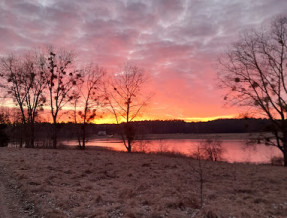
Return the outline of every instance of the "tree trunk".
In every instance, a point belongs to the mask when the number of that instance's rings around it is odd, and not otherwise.
[[[56,149],[57,147],[57,131],[56,124],[54,124],[54,128],[53,126],[54,130],[53,137],[53,149]]]
[[[25,124],[24,125],[23,131],[24,135],[25,147],[27,148],[31,148],[31,128],[30,123],[27,123]]]
[[[131,153],[132,151],[132,145],[134,138],[134,134],[135,136],[134,130],[132,126],[129,122],[127,122],[124,127],[124,130],[127,141],[127,149],[128,153]]]
[[[131,140],[130,139],[126,140],[128,141],[128,145],[127,149],[128,153],[131,153],[132,151],[131,144]]]
[[[20,148],[23,148],[23,139],[22,134],[21,132],[20,140],[19,144]]]
[[[31,123],[30,124],[29,132],[30,130],[29,135],[30,140],[29,145],[30,148],[34,148],[35,135],[34,132],[35,128],[34,127],[34,123],[33,122]]]
[[[19,141],[20,145],[20,148],[24,147],[23,146],[23,138],[24,124],[20,124],[19,128],[20,132],[19,136],[20,134],[20,143]],[[18,131],[19,130],[15,131],[18,132]]]
[[[286,130],[284,131],[283,132],[283,152],[282,150],[283,154],[284,162],[284,166],[287,167],[287,130]]]
[[[82,149],[85,149],[86,135],[86,125],[84,122],[82,132]]]
[[[53,128],[53,149],[56,149],[57,147],[57,135],[58,137],[57,132],[57,123],[54,117]]]
[[[285,145],[284,148],[284,166],[287,167],[287,145]]]
[[[287,137],[287,134],[284,134],[283,150],[282,153],[283,151],[284,165],[286,168],[287,166],[287,139],[286,141]]]

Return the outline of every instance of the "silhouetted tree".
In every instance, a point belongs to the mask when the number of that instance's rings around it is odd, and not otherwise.
[[[139,114],[142,109],[147,103],[150,97],[145,94],[143,89],[146,82],[146,78],[143,70],[135,66],[126,64],[121,72],[117,73],[110,81],[109,87],[105,87],[105,97],[108,106],[110,110],[113,114],[118,125],[121,121],[125,121],[121,125],[122,129],[121,134],[122,140],[128,152],[132,152],[132,144],[135,138],[135,134],[136,134],[134,126],[130,124]]]
[[[74,58],[73,53],[69,51],[65,50],[56,50],[52,48],[49,48],[49,54],[46,73],[47,73],[47,83],[49,95],[49,105],[51,109],[51,113],[53,121],[53,148],[57,148],[57,132],[58,134],[57,128],[59,113],[67,103],[71,102],[75,97],[73,91],[73,89],[77,84],[80,80],[82,76],[80,72],[76,70],[74,64],[73,66]]]
[[[203,193],[204,189],[204,185],[205,181],[204,176],[204,167],[202,161],[205,158],[202,155],[201,149],[198,145],[197,147],[197,150],[192,154],[192,158],[198,161],[198,166],[197,168],[192,166],[191,168],[195,171],[198,176],[198,181],[200,186],[199,189],[200,204],[200,208],[202,208],[203,207],[204,199]]]
[[[1,59],[1,76],[4,80],[1,84],[1,88],[8,94],[4,96],[12,99],[16,104],[19,108],[21,113],[21,120],[23,125],[27,124],[26,123],[25,103],[25,99],[28,92],[27,88],[24,84],[25,76],[23,72],[22,65],[21,61],[14,55],[10,55],[7,57],[5,57]],[[23,138],[21,137],[20,143],[20,147],[24,146],[23,145]]]
[[[29,87],[29,91],[27,93],[25,100],[26,103],[28,123],[30,131],[29,132],[29,138],[30,142],[29,143],[30,147],[34,147],[35,135],[35,120],[38,114],[39,110],[41,110],[46,102],[46,96],[44,95],[44,91],[46,87],[47,81],[44,71],[45,65],[45,61],[44,57],[42,53],[34,53],[33,55],[29,54],[26,57],[24,68],[26,73],[26,77],[25,82],[26,86]]]
[[[86,125],[95,119],[97,114],[96,114],[101,105],[101,101],[103,94],[101,90],[101,86],[103,81],[103,77],[105,73],[104,69],[96,65],[90,64],[81,70],[83,77],[82,83],[79,83],[76,97],[74,102],[75,104],[75,113],[77,109],[78,104],[81,109],[75,115],[75,123],[77,123],[77,116],[79,117],[81,124],[81,131],[78,138],[79,144],[81,148],[85,149],[86,139]]]
[[[286,121],[287,103],[287,80],[286,76],[287,52],[287,17],[276,17],[268,29],[260,31],[253,30],[245,33],[242,38],[229,49],[224,56],[220,58],[220,63],[222,67],[219,76],[222,87],[228,90],[225,100],[241,106],[246,106],[258,109],[258,114],[267,116],[271,121],[273,125],[272,131],[274,135],[275,139],[268,138],[264,138],[266,145],[272,145],[277,147],[282,151],[284,158],[284,165],[287,166],[287,125]]]
[[[218,138],[214,138],[214,137],[212,138],[208,138],[202,142],[200,144],[200,151],[202,155],[203,159],[213,161],[220,161],[222,158],[222,154],[223,150],[222,145],[222,140],[221,142]]]
[[[37,115],[39,110],[43,105],[45,103],[46,99],[43,92],[46,86],[46,77],[44,74],[44,68],[45,63],[43,55],[39,52],[32,53],[28,53],[22,56],[11,55],[1,59],[1,72],[7,83],[2,84],[2,88],[6,90],[9,97],[12,97],[13,100],[19,108],[21,113],[23,130],[26,134],[26,147],[34,147],[34,142],[35,138],[34,133],[34,127],[35,119]],[[20,145],[22,147],[22,139]],[[26,125],[28,128],[27,130]]]

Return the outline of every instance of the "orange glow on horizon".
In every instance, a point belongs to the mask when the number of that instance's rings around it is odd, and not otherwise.
[[[197,117],[183,119],[187,122],[206,122],[215,120],[220,119],[230,119],[235,118],[238,116],[235,114],[230,115],[217,116],[211,117],[200,117],[199,118]]]
[[[161,120],[165,121],[174,120],[182,120],[186,122],[206,122],[215,120],[220,119],[230,119],[235,118],[238,116],[235,114],[230,114],[232,115],[228,115],[209,117],[199,117],[183,118],[185,119],[180,118],[168,119],[164,119],[153,117],[143,116],[136,119],[133,121],[152,121]],[[95,119],[93,123],[96,124],[116,124],[116,122],[114,118],[102,118],[100,119]],[[125,122],[122,119],[120,123]]]
[[[159,113],[159,110],[155,110],[156,114],[153,113],[153,109],[148,112],[142,114],[132,121],[153,121],[160,120],[164,121],[177,120],[182,120],[186,122],[206,122],[219,119],[227,119],[238,118],[238,114],[234,114],[215,116],[190,117],[186,117],[182,115],[178,116],[174,116],[174,110],[173,113],[168,113],[168,111],[164,111],[167,113]],[[116,120],[113,114],[105,113],[103,117],[97,117],[90,123],[97,124],[116,124]],[[63,123],[74,122],[73,113],[69,113],[70,110],[64,109],[59,117],[58,123]],[[43,122],[52,122],[51,116],[48,110],[49,110],[48,107],[45,107],[45,110],[41,112],[38,121]],[[8,112],[11,116],[14,110],[15,109],[19,109],[15,106],[11,105],[7,106],[2,107],[3,112]],[[119,123],[125,122],[124,118],[119,118]],[[78,123],[81,123],[81,119],[77,118]]]

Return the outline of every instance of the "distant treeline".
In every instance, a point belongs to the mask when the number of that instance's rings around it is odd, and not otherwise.
[[[258,132],[270,131],[270,121],[266,119],[219,119],[214,121],[202,122],[186,122],[181,120],[161,121],[147,121],[133,122],[134,125],[140,132],[144,132],[150,134],[161,134],[184,133],[235,133]]]
[[[164,121],[160,120],[152,121],[140,121],[132,122],[132,125],[138,135],[149,134],[162,134],[185,133],[185,134],[192,133],[236,133],[259,132],[270,131],[270,121],[266,119],[255,119],[220,119],[212,121],[206,122],[187,122],[180,120],[176,120]],[[99,132],[103,132],[109,135],[113,135],[118,134],[121,129],[120,127],[125,124],[87,124],[86,129],[86,133],[88,137],[96,136]],[[69,123],[58,123],[58,128],[59,138],[76,138],[81,127],[81,124]],[[36,130],[35,134],[36,138],[43,138],[52,137],[52,124],[48,123],[36,123]],[[9,136],[13,139],[19,135],[15,129],[19,129],[12,126],[8,126],[7,131]]]

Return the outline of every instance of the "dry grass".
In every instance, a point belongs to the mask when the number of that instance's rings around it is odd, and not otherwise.
[[[101,150],[57,150],[0,148],[0,166],[6,169],[10,177],[16,179],[20,190],[24,193],[25,198],[33,202],[40,216],[49,217],[205,217],[287,217],[287,168],[274,166],[218,163],[203,161],[204,183],[204,206],[200,208],[198,173],[194,172],[198,165],[198,161],[180,157],[139,153],[131,154]]]

